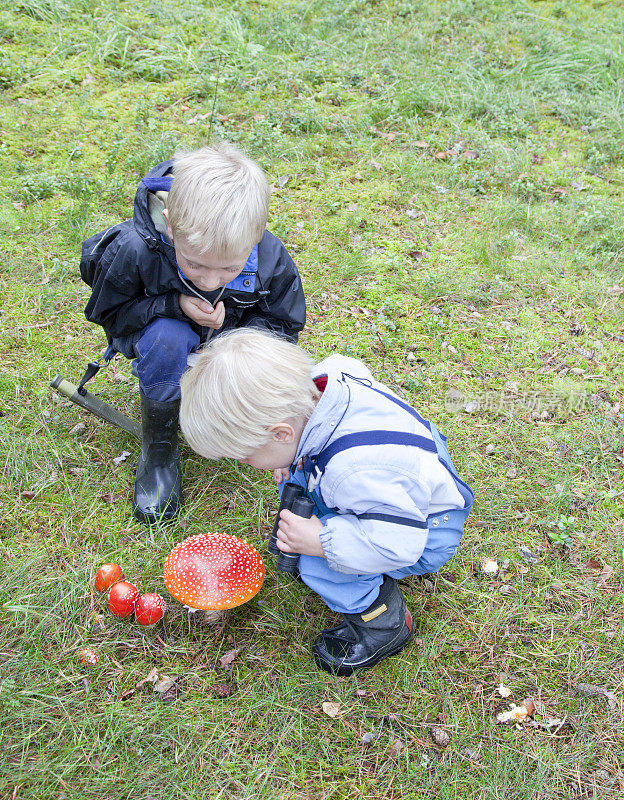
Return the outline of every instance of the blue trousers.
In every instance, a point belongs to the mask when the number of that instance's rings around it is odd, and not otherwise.
[[[141,391],[149,398],[155,401],[164,402],[180,399],[180,378],[187,368],[187,357],[200,345],[200,337],[194,332],[189,323],[179,320],[164,317],[155,319],[139,333],[126,337],[114,339],[112,344],[114,348],[128,358],[133,360],[132,371],[139,379]]]

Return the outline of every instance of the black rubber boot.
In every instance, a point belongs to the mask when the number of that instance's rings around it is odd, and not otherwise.
[[[315,641],[312,648],[314,659],[318,666],[327,671],[342,676],[350,675],[356,670],[371,667],[386,657],[397,653],[405,647],[412,637],[412,618],[397,583],[390,576],[385,576],[378,597],[370,607],[360,614],[343,614],[344,623],[336,627],[323,631]]]
[[[136,472],[133,499],[133,512],[135,517],[142,522],[149,524],[169,521],[177,515],[181,502],[181,470],[178,443],[178,420],[180,400],[162,402],[151,400],[141,392],[142,449]]]

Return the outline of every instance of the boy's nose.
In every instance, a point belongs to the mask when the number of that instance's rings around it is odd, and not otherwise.
[[[221,287],[223,283],[220,278],[211,278],[202,280],[202,285],[199,287],[204,291],[214,291]]]

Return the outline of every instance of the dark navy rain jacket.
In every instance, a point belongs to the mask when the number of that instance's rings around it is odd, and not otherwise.
[[[92,294],[85,310],[86,319],[103,327],[109,340],[137,334],[156,317],[176,318],[188,322],[204,342],[209,336],[210,329],[200,327],[180,310],[178,294],[190,294],[178,273],[174,247],[165,241],[156,228],[149,209],[149,192],[169,188],[172,163],[170,159],[155,166],[139,184],[134,203],[134,217],[95,235],[83,243],[80,269],[83,280],[92,287]],[[305,300],[300,277],[292,259],[279,239],[266,230],[261,241],[252,251],[242,273],[227,285],[223,291],[204,292],[194,287],[196,292],[214,304],[219,295],[225,306],[225,324],[213,335],[244,326],[267,329],[296,342],[305,322]]]

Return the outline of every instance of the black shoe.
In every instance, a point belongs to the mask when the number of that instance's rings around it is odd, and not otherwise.
[[[336,627],[323,631],[313,644],[313,657],[319,667],[340,676],[350,675],[356,670],[371,667],[383,659],[397,653],[405,647],[412,637],[412,618],[399,587],[391,577],[385,576],[378,598],[370,607],[360,614],[343,614],[344,623]]]
[[[181,470],[178,443],[178,420],[180,400],[161,402],[151,400],[141,393],[142,449],[136,472],[133,499],[133,514],[139,521],[149,524],[169,521],[177,515],[181,504]]]

